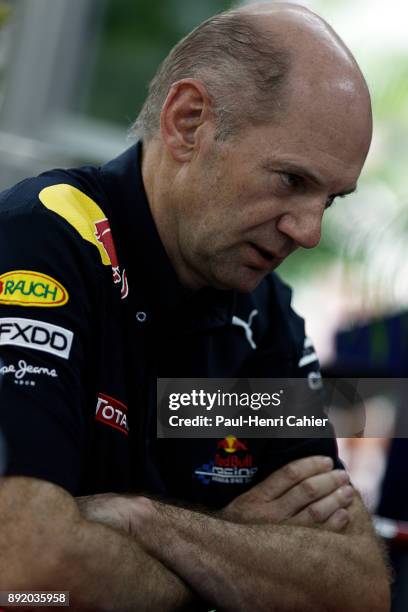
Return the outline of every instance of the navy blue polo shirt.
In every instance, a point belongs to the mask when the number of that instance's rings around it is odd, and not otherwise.
[[[141,146],[140,142],[104,166],[50,171],[20,183],[0,196],[0,354],[3,385],[0,397],[0,426],[8,445],[8,474],[37,477],[54,482],[76,496],[104,492],[145,492],[187,503],[199,503],[214,509],[222,506],[279,467],[298,457],[321,453],[338,458],[335,440],[242,440],[232,435],[225,439],[165,440],[156,439],[156,378],[306,377],[319,369],[317,361],[304,355],[313,352],[305,336],[303,320],[290,309],[291,291],[275,274],[269,274],[253,293],[245,294],[208,288],[192,293],[181,286],[163,248],[148,205],[141,174]],[[251,339],[237,320],[251,324]]]

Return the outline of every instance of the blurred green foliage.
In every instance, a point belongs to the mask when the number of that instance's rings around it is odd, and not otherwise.
[[[202,0],[198,3],[184,0],[107,0],[94,72],[91,85],[82,110],[93,117],[129,126],[137,115],[146,96],[148,84],[160,63],[174,44],[202,21],[212,15],[229,7],[232,2],[224,0]]]
[[[10,4],[7,2],[0,1],[0,28],[5,23],[7,19],[10,15],[12,10]]]

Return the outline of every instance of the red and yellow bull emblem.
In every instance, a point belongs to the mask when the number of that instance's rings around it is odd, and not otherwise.
[[[209,485],[212,483],[220,483],[224,485],[239,484],[243,485],[251,482],[258,470],[254,458],[247,444],[232,435],[230,435],[217,442],[217,449],[213,458],[194,470],[195,477],[204,485]]]
[[[217,442],[217,447],[222,449],[228,453],[234,453],[240,450],[247,451],[249,450],[247,446],[237,438],[234,436],[230,435],[225,438]]]
[[[121,273],[119,264],[113,239],[110,226],[107,218],[105,218],[95,222],[95,235],[98,242],[102,244],[109,259],[112,268],[113,276],[113,281],[115,284],[122,283],[121,290],[121,298],[124,299],[128,294],[128,284],[125,270]]]
[[[90,198],[74,186],[66,184],[57,184],[45,188],[40,192],[39,197],[44,206],[62,217],[86,240],[98,248],[102,264],[112,268],[113,280],[115,284],[121,283],[121,300],[128,296],[128,283],[125,270],[121,270],[118,260],[109,222],[101,208]]]

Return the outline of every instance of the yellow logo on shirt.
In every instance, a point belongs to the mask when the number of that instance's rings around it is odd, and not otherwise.
[[[87,241],[94,245],[98,250],[103,264],[107,266],[113,265],[111,258],[105,248],[103,243],[98,239],[96,228],[96,223],[107,219],[101,208],[90,198],[75,187],[68,184],[58,184],[44,188],[39,194],[39,198],[43,205],[63,218]]]
[[[62,306],[68,302],[69,295],[66,289],[57,281],[51,277],[45,274],[37,272],[24,270],[14,270],[0,275],[0,304],[10,304],[23,306],[46,307],[51,307]]]
[[[98,250],[103,265],[111,266],[114,284],[120,284],[121,290],[121,300],[128,296],[128,283],[125,269],[120,267],[109,222],[101,208],[91,198],[74,186],[67,184],[56,184],[42,189],[38,196],[43,205],[63,218],[81,235],[83,239],[94,245]]]

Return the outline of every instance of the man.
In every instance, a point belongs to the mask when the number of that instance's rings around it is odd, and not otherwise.
[[[193,440],[155,440],[155,377],[316,376],[316,360],[299,318],[290,310],[290,292],[271,272],[294,248],[317,246],[323,213],[336,197],[354,191],[372,139],[370,100],[364,80],[349,51],[325,22],[304,8],[283,4],[267,4],[221,14],[203,24],[174,48],[157,74],[137,124],[142,130],[142,141],[102,169],[56,170],[22,183],[3,195],[1,206],[0,342],[5,384],[0,417],[10,449],[9,476],[0,488],[0,506],[3,518],[1,588],[58,588],[70,591],[76,609],[132,610],[197,609],[199,599],[224,610],[381,611],[388,610],[387,577],[367,515],[342,470],[332,470],[338,457],[332,440]],[[224,468],[233,453],[253,469],[233,474]],[[161,497],[155,502],[144,494]]]

